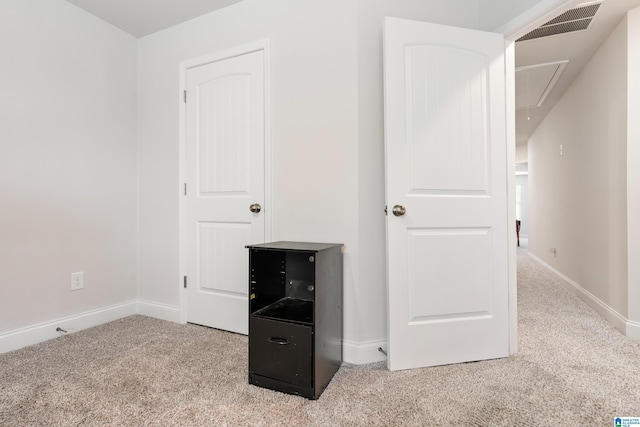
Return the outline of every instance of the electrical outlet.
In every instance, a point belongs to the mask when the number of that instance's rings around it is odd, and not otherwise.
[[[71,274],[71,291],[83,289],[84,287],[84,281],[83,272],[75,272]]]

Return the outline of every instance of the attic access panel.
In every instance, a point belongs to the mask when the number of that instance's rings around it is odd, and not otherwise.
[[[515,72],[516,98],[516,109],[532,108],[536,108],[541,106],[552,89],[555,85],[567,64],[568,60],[542,64],[538,64],[516,68]]]

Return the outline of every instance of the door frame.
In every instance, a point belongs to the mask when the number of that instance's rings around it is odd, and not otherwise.
[[[516,129],[515,106],[515,41],[519,38],[548,21],[574,7],[583,0],[543,0],[497,29],[492,31],[503,34],[505,42],[505,74],[506,96],[507,156],[508,166],[507,185],[508,221],[513,224],[515,220],[515,154],[516,146],[515,135]],[[517,301],[517,255],[515,250],[517,239],[515,226],[509,226],[508,231],[509,259],[508,258],[509,278],[509,354],[517,354],[518,346],[518,337],[517,326],[518,322]]]
[[[265,223],[265,241],[270,241],[272,234],[272,193],[270,107],[271,103],[270,92],[270,39],[263,39],[182,61],[179,65],[179,89],[178,93],[179,113],[179,179],[177,184],[179,197],[179,276],[176,280],[176,284],[179,288],[179,304],[180,308],[179,321],[182,325],[187,323],[187,291],[184,287],[184,278],[187,274],[187,238],[186,234],[187,226],[186,221],[187,206],[184,188],[186,181],[186,131],[186,104],[184,97],[188,70],[204,65],[263,50],[264,56],[264,191],[264,204],[267,208],[262,211]]]

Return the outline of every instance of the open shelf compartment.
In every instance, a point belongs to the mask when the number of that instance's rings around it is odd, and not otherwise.
[[[313,301],[287,297],[285,297],[257,311],[252,315],[277,320],[284,320],[292,322],[307,324],[313,324]]]

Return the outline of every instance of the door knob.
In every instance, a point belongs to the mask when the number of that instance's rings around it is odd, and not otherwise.
[[[405,215],[406,211],[405,207],[401,205],[395,205],[392,210],[393,214],[398,217]]]
[[[249,210],[253,213],[259,213],[261,210],[261,205],[257,203],[255,203],[250,205]]]

